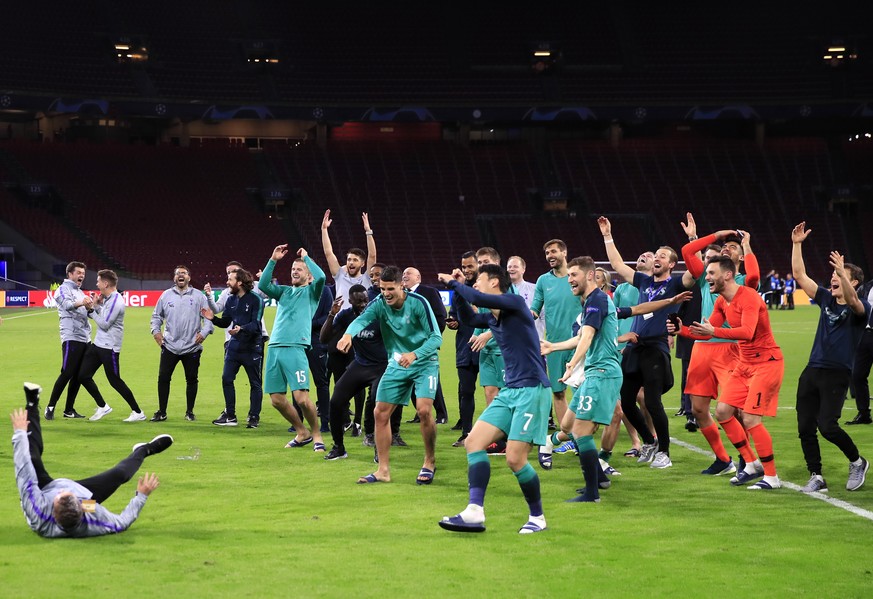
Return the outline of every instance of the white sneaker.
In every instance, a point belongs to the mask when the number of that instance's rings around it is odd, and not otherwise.
[[[609,476],[621,476],[622,473],[618,471],[607,462],[603,459],[599,459],[600,465],[605,474]]]
[[[546,522],[544,516],[535,517],[530,515],[528,522],[519,529],[519,534],[530,534],[540,532],[546,530],[547,528]]]
[[[765,475],[760,481],[747,487],[750,490],[773,490],[781,488],[782,486],[780,479],[776,476],[769,476]]]
[[[653,458],[656,453],[658,448],[657,439],[654,443],[650,444],[643,444],[640,450],[640,456],[637,461],[637,463],[647,463],[652,462]]]
[[[134,412],[132,411],[129,417],[123,420],[123,422],[127,422],[146,421],[146,415],[142,412]]]
[[[97,421],[101,419],[106,415],[113,411],[111,407],[107,404],[102,407],[96,408],[95,413],[88,419],[91,421]]]
[[[653,460],[650,465],[651,468],[659,469],[663,469],[667,468],[672,467],[672,462],[670,459],[669,455],[664,452],[657,452]]]

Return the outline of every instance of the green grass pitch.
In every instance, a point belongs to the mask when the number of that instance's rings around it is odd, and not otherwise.
[[[492,458],[492,477],[486,498],[487,532],[476,536],[442,531],[435,522],[467,505],[465,451],[450,447],[458,434],[439,426],[436,479],[430,487],[413,483],[422,459],[422,443],[415,425],[402,424],[409,448],[392,448],[392,484],[356,486],[355,479],[374,470],[372,451],[347,438],[348,459],[329,463],[308,448],[289,451],[287,425],[265,400],[260,429],[223,429],[209,423],[224,407],[221,390],[222,340],[217,334],[205,342],[195,423],[184,422],[184,376],[180,366],[174,377],[167,423],[122,423],[130,411],[99,373],[96,380],[114,411],[100,422],[58,420],[44,425],[47,470],[57,477],[79,478],[111,466],[136,443],[166,431],[177,441],[169,451],[146,461],[144,470],[158,472],[162,482],[131,529],[123,534],[87,540],[43,540],[30,531],[23,519],[15,487],[10,443],[0,444],[0,457],[7,471],[0,484],[0,594],[9,597],[43,597],[53,594],[115,598],[160,594],[167,597],[482,597],[583,595],[608,596],[781,596],[814,594],[832,597],[868,596],[873,575],[867,563],[873,524],[863,513],[873,511],[873,483],[854,493],[845,492],[847,462],[834,446],[821,441],[830,496],[863,510],[861,515],[788,489],[763,494],[732,487],[725,478],[704,478],[699,473],[712,459],[674,444],[672,469],[657,472],[621,456],[629,441],[622,432],[612,463],[622,472],[597,505],[563,503],[583,480],[576,458],[556,455],[552,472],[539,471],[549,531],[528,537],[516,534],[528,514],[518,486],[501,458]],[[22,381],[40,382],[45,403],[60,366],[60,348],[55,311],[0,309],[3,377],[0,381],[0,412],[23,405]],[[778,418],[769,422],[781,478],[802,485],[808,478],[801,454],[793,408],[798,377],[807,360],[819,311],[803,307],[791,312],[771,313],[775,334],[787,357]],[[128,309],[121,372],[149,416],[156,408],[158,349],[148,333],[149,308]],[[440,357],[451,424],[458,418],[452,331],[446,332]],[[678,386],[665,397],[674,439],[707,449],[703,435],[684,431],[684,419],[671,417],[678,405]],[[863,453],[873,459],[873,426],[848,429]],[[105,503],[110,510],[121,511],[135,490],[132,480]],[[77,400],[78,411],[89,416],[95,405],[84,389]],[[241,372],[237,400],[246,405],[247,385]],[[854,417],[854,403],[848,400],[843,419]]]

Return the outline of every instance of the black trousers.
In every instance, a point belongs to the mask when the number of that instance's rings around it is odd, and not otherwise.
[[[201,351],[180,355],[174,353],[162,346],[159,365],[158,388],[159,411],[166,413],[169,399],[171,379],[174,371],[180,361],[183,365],[186,381],[186,395],[187,403],[186,412],[193,412],[198,389],[198,375],[201,355]]]
[[[144,445],[136,450],[112,468],[99,474],[76,482],[91,491],[92,497],[96,502],[101,503],[107,499],[123,484],[129,481],[136,473],[141,466],[149,450]],[[44,449],[41,431],[40,417],[38,404],[27,405],[28,422],[28,440],[32,464],[36,472],[38,485],[41,489],[52,482],[53,478],[47,473],[42,460],[42,456]]]
[[[851,384],[855,394],[856,405],[859,412],[865,415],[870,415],[870,393],[868,379],[873,363],[873,330],[865,328],[855,352],[855,357],[854,364],[851,376]]]
[[[387,365],[365,366],[356,361],[352,361],[335,385],[330,401],[330,429],[334,444],[340,448],[344,448],[344,426],[350,403],[353,397],[368,390],[371,397],[375,398],[378,384]],[[371,423],[371,433],[374,428]]]
[[[458,387],[459,409],[461,425],[463,434],[468,434],[472,427],[475,408],[475,399],[476,383],[479,370],[478,364],[468,364],[470,365],[457,366],[458,380]]]
[[[809,473],[822,473],[821,454],[816,430],[820,431],[822,436],[841,450],[849,461],[856,461],[859,456],[858,449],[850,437],[839,425],[839,419],[849,385],[850,372],[834,369],[813,368],[808,366],[801,374],[798,385],[796,409],[799,435],[801,446]]]
[[[236,415],[236,395],[234,382],[240,368],[244,368],[248,378],[250,389],[250,405],[248,415],[258,419],[261,411],[263,394],[262,387],[262,354],[258,352],[243,353],[227,352],[225,356],[224,368],[222,375],[222,387],[225,400],[225,412],[229,415]]]
[[[120,354],[108,348],[101,348],[91,344],[86,351],[79,371],[79,380],[82,385],[88,387],[89,381],[97,389],[93,379],[94,375],[102,365],[109,384],[120,394],[134,412],[142,412],[132,392],[120,376]],[[94,398],[98,406],[105,407],[105,402],[98,389],[97,394]]]
[[[328,353],[328,368],[334,379],[335,386],[347,370],[350,365],[354,363],[354,354],[353,350],[345,354],[337,350]],[[363,416],[366,396],[366,391],[363,389],[354,394],[355,407],[354,412],[353,419],[355,423],[361,424]],[[347,424],[349,420],[345,415],[343,425]]]
[[[316,390],[316,410],[319,417],[322,430],[327,423],[329,416],[330,386],[329,358],[326,346],[320,345],[310,347],[307,351],[307,355],[312,382]]]
[[[53,386],[47,407],[54,407],[58,402],[63,389],[67,386],[67,396],[64,412],[70,412],[74,409],[74,405],[80,386],[84,386],[99,404],[100,393],[92,379],[89,383],[80,383],[79,374],[83,358],[90,343],[75,341],[67,341],[62,343],[62,365],[60,374]]]
[[[620,395],[622,409],[647,445],[654,442],[643,415],[636,402],[638,390],[643,387],[646,407],[652,419],[658,439],[659,450],[668,453],[670,444],[669,423],[662,402],[662,394],[672,388],[672,374],[669,356],[654,347],[638,347],[624,354],[622,364],[624,372],[624,377]]]
[[[373,435],[375,431],[375,423],[374,412],[376,400],[376,392],[377,388],[375,385],[368,394],[366,400],[364,411],[363,428],[365,435]],[[399,435],[402,418],[402,406],[398,406],[393,411],[391,415],[390,423],[392,435]]]

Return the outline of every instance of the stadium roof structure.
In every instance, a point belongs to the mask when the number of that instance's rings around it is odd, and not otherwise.
[[[554,3],[542,6],[478,3],[467,6],[382,3],[355,6],[260,0],[120,3],[102,0],[79,4],[49,0],[38,3],[13,2],[4,16],[7,27],[0,42],[0,118],[43,112],[190,120],[248,118],[326,121],[552,122],[819,118],[873,116],[873,49],[866,55],[867,29],[873,10],[867,3],[837,7],[792,2],[740,3],[722,6],[616,1],[605,3]],[[532,51],[546,47],[559,50],[545,69]],[[134,46],[138,60],[126,59]]]

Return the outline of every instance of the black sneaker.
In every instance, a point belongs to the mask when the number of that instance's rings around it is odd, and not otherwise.
[[[693,433],[700,429],[695,417],[692,417],[687,420],[685,427],[686,431]]]
[[[420,423],[420,419],[418,415],[417,414],[411,419],[406,421],[406,422],[411,424],[414,423]]]
[[[42,388],[38,384],[27,382],[25,382],[23,386],[25,394],[27,407],[33,406],[37,406],[39,402],[39,399]]]
[[[460,418],[455,425],[450,430],[457,431],[463,430],[463,428]]]
[[[490,455],[505,455],[506,451],[506,440],[500,440],[489,445],[486,449],[486,453]]]
[[[348,457],[348,455],[344,448],[339,447],[334,445],[328,454],[323,459],[328,460],[334,461],[335,460],[344,459]]]
[[[863,413],[859,412],[853,419],[845,422],[846,425],[852,425],[869,424],[873,423],[873,419],[871,419],[870,413]]]
[[[63,416],[64,418],[75,419],[81,419],[85,418],[84,416],[75,411],[75,409],[70,410],[69,412],[65,411],[63,412]]]
[[[167,417],[166,413],[159,410],[155,412],[153,416],[150,420],[152,422],[159,422],[166,421]]]
[[[139,448],[145,446],[148,448],[148,455],[154,455],[162,452],[171,446],[174,442],[173,437],[168,434],[162,434],[155,437],[148,443],[138,443],[133,446],[133,451],[135,451]]]
[[[375,447],[375,445],[374,434],[366,434],[363,441],[362,440],[362,445],[368,447]]]
[[[447,424],[448,420],[447,417],[440,417],[442,418],[437,418],[435,422],[436,422],[437,425],[442,425]]]
[[[554,421],[554,418],[550,416],[550,417],[548,421],[548,430],[557,430],[557,428]]]
[[[238,421],[236,415],[229,415],[223,411],[220,416],[216,419],[211,422],[214,424],[220,426],[238,426]]]
[[[45,420],[54,420],[54,416],[55,406],[46,406],[44,416]]]
[[[354,423],[351,430],[351,436],[353,437],[357,437],[361,436],[361,431],[362,429],[360,424]]]
[[[190,411],[185,413],[185,420],[188,421],[195,421],[196,417],[194,413]]]
[[[392,446],[403,447],[408,447],[407,443],[403,440],[399,433],[398,433],[394,435],[393,435],[391,444]]]
[[[464,447],[467,436],[466,434],[462,434],[458,439],[458,440],[453,443],[452,442],[452,447]]]
[[[249,416],[247,420],[246,428],[258,428],[259,426],[259,417],[251,416]]]

